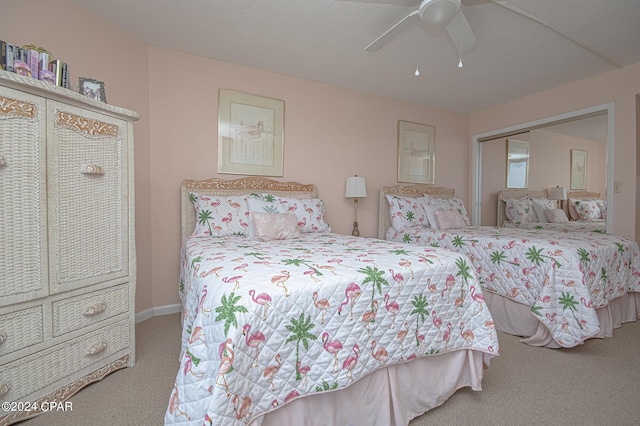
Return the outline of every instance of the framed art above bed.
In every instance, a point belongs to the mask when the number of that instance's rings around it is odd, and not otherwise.
[[[283,176],[284,128],[284,101],[229,90],[219,89],[218,145],[218,173],[270,176]]]
[[[398,121],[398,182],[415,183],[422,183],[433,184],[435,173],[435,127],[421,124],[404,121]]]

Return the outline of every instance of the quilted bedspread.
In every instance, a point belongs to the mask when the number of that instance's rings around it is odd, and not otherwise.
[[[495,293],[531,307],[531,311],[549,330],[555,341],[562,347],[572,347],[597,334],[600,328],[595,309],[608,305],[609,301],[630,292],[640,292],[640,256],[638,245],[635,241],[612,235],[575,232],[571,233],[477,226],[445,231],[422,227],[416,227],[399,232],[389,228],[386,236],[388,240],[408,242],[425,246],[445,248],[467,255],[482,284],[484,290]]]
[[[603,220],[596,220],[594,221],[573,221],[558,223],[525,222],[521,223],[516,223],[509,221],[505,221],[502,227],[537,230],[542,230],[558,232],[589,232],[606,233],[606,222]]]
[[[475,273],[464,256],[440,249],[373,239],[316,233],[302,235],[300,239],[261,242],[240,237],[189,237],[182,246],[180,294],[183,305],[183,329],[180,367],[165,416],[165,424],[196,425],[246,424],[298,397],[344,388],[372,371],[389,365],[463,349],[477,350],[484,353],[486,363],[499,352],[497,337]]]

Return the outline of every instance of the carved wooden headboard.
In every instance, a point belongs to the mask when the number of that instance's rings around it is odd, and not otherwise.
[[[405,185],[400,185],[384,187],[380,190],[379,203],[378,239],[384,239],[387,231],[391,225],[390,210],[386,195],[393,195],[407,197],[420,197],[426,194],[436,198],[450,198],[455,196],[454,189],[436,186],[428,184],[407,184]]]

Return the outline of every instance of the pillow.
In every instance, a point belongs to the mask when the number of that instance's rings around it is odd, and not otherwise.
[[[606,219],[606,213],[607,205],[607,201],[605,200],[598,199],[596,202],[601,212],[601,219]]]
[[[247,199],[243,196],[216,196],[202,195],[191,192],[190,198],[194,205],[196,213],[196,226],[192,235],[197,236],[201,236],[205,235],[212,236],[241,235],[247,235],[249,224],[249,213]]]
[[[437,222],[434,216],[434,212],[438,210],[453,210],[458,212],[463,218],[466,225],[470,225],[470,222],[467,211],[462,200],[458,197],[444,198],[438,198],[432,197],[425,193],[424,196],[418,199],[424,206],[430,226],[437,229]],[[436,208],[427,208],[430,206],[434,207]]]
[[[417,198],[396,196],[397,195],[386,195],[387,201],[389,205],[389,211],[392,227],[399,232],[411,227],[422,225],[423,226],[429,226],[427,215],[422,205]]]
[[[314,233],[331,232],[330,226],[325,222],[324,217],[325,208],[324,203],[321,199],[303,198],[296,198],[275,196],[270,194],[262,194],[262,200],[273,200],[272,204],[277,204],[282,213],[288,212],[294,214],[297,218],[301,233]]]
[[[578,200],[577,200],[569,198],[568,201],[568,208],[569,216],[570,220],[579,220],[579,216],[576,210],[576,202],[580,201]]]
[[[547,222],[552,223],[562,223],[567,222],[569,221],[564,211],[564,210],[555,208],[557,209],[548,209],[544,210],[544,214],[547,220]]]
[[[521,223],[531,222],[531,218],[534,214],[532,206],[531,199],[527,197],[523,197],[519,199],[505,199],[506,206],[505,213],[507,218],[511,221],[516,224]]]
[[[545,215],[545,210],[552,209],[556,209],[557,205],[555,201],[549,199],[543,198],[531,198],[532,205],[537,221],[543,223],[547,223],[548,221]]]
[[[436,210],[434,213],[437,224],[439,229],[444,230],[455,228],[463,228],[466,226],[465,221],[463,215],[458,212],[454,210]]]
[[[255,239],[262,241],[290,239],[300,237],[300,231],[298,227],[298,221],[296,215],[289,213],[276,213],[252,212],[251,214],[255,235]]]
[[[601,219],[601,211],[596,200],[582,200],[576,202],[575,207],[578,214],[580,220],[589,221]]]

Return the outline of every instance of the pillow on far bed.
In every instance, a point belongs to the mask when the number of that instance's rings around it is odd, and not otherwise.
[[[295,214],[289,213],[277,213],[251,212],[255,236],[255,239],[262,241],[290,239],[300,237],[300,231],[298,227],[298,220]]]
[[[396,195],[387,194],[386,198],[389,205],[389,211],[392,227],[399,232],[411,227],[418,226],[429,226],[427,215],[423,207],[418,198],[398,196]]]
[[[466,226],[464,218],[458,211],[452,210],[436,210],[434,213],[437,224],[439,229],[443,230],[459,228],[463,228]]]
[[[533,204],[529,197],[523,197],[519,199],[505,199],[506,206],[505,211],[506,218],[515,224],[533,222],[535,215],[533,208]]]
[[[590,221],[602,218],[602,212],[596,200],[581,200],[575,202],[575,208],[580,220],[586,221]]]
[[[562,223],[567,222],[569,221],[563,209],[547,209],[545,211],[544,209],[544,214],[547,220],[547,222],[552,223]]]
[[[537,221],[543,223],[547,223],[548,221],[545,214],[545,210],[556,209],[557,205],[555,201],[550,199],[542,198],[532,198],[531,201],[532,205]]]
[[[194,205],[196,213],[196,226],[192,235],[197,236],[215,236],[238,235],[248,235],[249,210],[246,197],[242,196],[224,196],[202,195],[191,192],[190,198]]]
[[[430,226],[434,228],[439,228],[435,216],[435,211],[442,210],[452,210],[461,215],[464,221],[465,225],[470,225],[470,222],[467,211],[461,198],[457,197],[445,198],[436,198],[426,194],[418,200],[422,202],[425,209]]]

